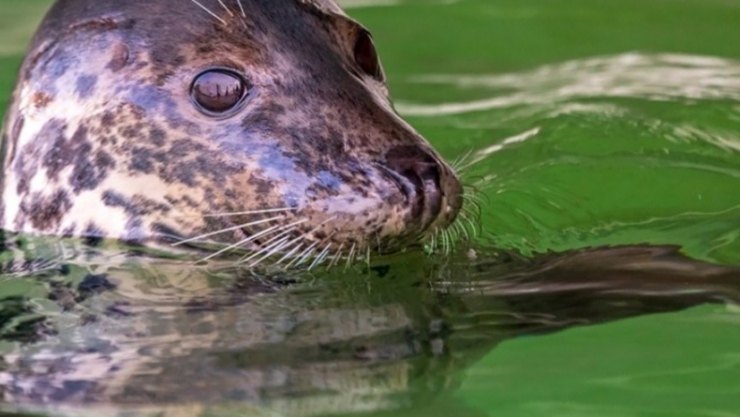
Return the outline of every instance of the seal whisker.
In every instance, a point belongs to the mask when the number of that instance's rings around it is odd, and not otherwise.
[[[462,218],[470,224],[473,230],[477,232],[481,229],[481,212],[479,211],[476,212],[471,209],[464,207],[459,214]]]
[[[260,232],[250,236],[234,244],[228,246],[200,260],[200,262],[207,261],[234,248],[239,247],[256,239],[267,234],[271,233],[277,229],[278,230],[284,228],[279,225],[276,225],[264,230]]]
[[[269,255],[265,256],[265,259],[270,256],[277,254],[284,251],[292,246],[296,246],[287,253],[287,254],[282,257],[277,261],[272,264],[274,265],[280,265],[283,261],[283,260],[288,258],[303,246],[302,242],[297,245],[293,245],[288,242],[283,241],[273,249]]]
[[[366,248],[366,264],[369,269],[371,262],[371,249],[369,245]]]
[[[463,221],[465,221],[472,226],[473,230],[477,230],[481,228],[481,221],[482,211],[479,205],[473,204],[472,206],[468,205],[463,206],[458,214],[458,217],[464,219]]]
[[[458,166],[454,168],[459,175],[463,175],[474,166],[475,166],[478,161],[475,160],[471,158],[466,158],[466,160],[461,161]]]
[[[316,247],[319,243],[320,242],[315,242],[315,244],[310,248],[311,250],[303,255],[301,256],[300,260],[296,265],[296,266],[301,265],[308,261],[311,257],[316,249]]]
[[[283,208],[267,209],[247,211],[238,212],[234,212],[214,213],[204,215],[204,217],[222,217],[242,215],[249,215],[270,213],[274,213],[291,211],[295,211],[297,209],[288,207]]]
[[[439,247],[440,251],[444,254],[448,253],[448,244],[447,237],[448,239],[447,230],[445,229],[440,229],[439,234],[439,240],[440,244]]]
[[[456,240],[459,240],[464,230],[464,225],[460,222],[454,222],[451,226],[452,231],[453,229],[454,235]]]
[[[310,265],[308,266],[307,270],[310,271],[316,266],[322,263],[324,260],[330,248],[330,245],[327,245],[314,259]]]
[[[292,246],[294,243],[298,242],[302,239],[318,230],[325,224],[336,219],[336,215],[326,220],[319,224],[309,231],[297,237],[291,241],[285,244],[284,248]],[[277,262],[278,264],[287,259],[286,255]],[[295,260],[286,266],[286,268],[290,267]],[[300,257],[304,255],[304,252],[297,256]],[[299,247],[303,246],[302,243]],[[313,245],[308,248],[310,248],[315,245]]]
[[[292,249],[276,262],[277,265],[282,264],[285,260],[289,259],[292,255],[303,247],[303,243],[298,242],[300,243],[297,245]],[[285,248],[290,247],[290,244],[287,244],[282,247]]]
[[[454,249],[455,244],[459,237],[459,233],[457,227],[454,226],[456,225],[450,225],[452,226],[445,229],[444,235],[445,234],[446,234],[448,242],[448,249],[447,253]]]
[[[478,187],[472,185],[464,187],[464,191],[461,197],[470,201],[476,201],[479,205],[484,203],[490,203],[490,199],[486,193],[480,191]]]
[[[273,217],[252,222],[238,225],[200,235],[195,237],[182,240],[173,244],[173,246],[176,246],[191,242],[219,234],[236,230],[243,228],[257,225],[267,223],[271,221],[282,219],[285,216],[275,216]]]
[[[329,242],[326,246],[319,254],[314,260],[308,268],[309,271],[315,266],[320,264],[324,262],[328,253],[331,248],[331,244]],[[322,241],[322,243],[327,241],[337,232],[333,233]]]
[[[223,0],[218,0],[219,4],[226,10],[229,15],[233,17],[234,15],[234,13],[224,4]]]
[[[331,247],[330,242],[317,256],[307,269],[310,270],[315,266],[323,262],[327,254]],[[328,241],[336,234],[338,230],[335,230],[334,232],[327,236],[325,238],[318,242],[319,245],[323,244]],[[303,261],[299,262],[300,265]]]
[[[468,213],[461,212],[458,217],[456,223],[460,223],[462,230],[466,232],[466,236],[470,241],[471,236],[467,232],[469,228],[473,238],[478,236],[478,228],[474,222],[468,217]]]
[[[442,249],[444,254],[449,254],[450,252],[450,238],[449,234],[448,229],[441,230],[442,245]]]
[[[480,199],[477,195],[469,193],[464,193],[460,195],[462,198],[475,206],[476,206],[476,208],[480,210]]]
[[[286,267],[287,268],[291,267],[297,260],[296,266],[304,263],[311,255],[315,249],[316,246],[324,241],[316,241],[309,246],[300,254],[289,263]],[[303,235],[298,238],[299,239],[305,238],[305,236],[312,234],[319,229],[325,224],[336,219],[336,215],[319,224],[313,229],[307,233]]]
[[[465,235],[465,239],[468,241],[472,240],[471,239],[466,227],[465,226],[462,222],[455,222],[454,225],[458,227],[460,231],[460,233]]]
[[[190,0],[206,12],[216,19],[220,21],[223,25],[227,26],[227,22],[209,9],[196,0]]]
[[[448,232],[449,241],[450,247],[450,251],[454,251],[455,248],[460,239],[460,236],[459,227],[452,227],[447,230]]]
[[[464,166],[472,154],[473,153],[473,149],[471,148],[466,152],[457,157],[450,165],[455,170],[459,173],[464,168],[471,166],[472,165],[468,165]]]
[[[336,265],[338,261],[341,257],[345,243],[343,241],[340,245],[331,261],[327,267],[327,268],[331,268]]]
[[[286,268],[290,268],[297,260],[296,266],[301,264],[305,262],[308,257],[313,253],[314,249],[319,243],[318,240],[310,245],[300,254],[295,257],[286,267]]]
[[[469,216],[478,217],[480,214],[479,206],[475,205],[477,204],[472,204],[472,208],[471,205],[466,205],[461,208],[459,215],[460,215],[464,214]]]
[[[271,232],[279,227],[277,224],[264,230],[254,235],[250,236],[224,248],[215,253],[211,254],[200,260],[200,262],[206,261],[233,249],[244,245],[263,235]]]
[[[288,234],[295,230],[297,225],[307,221],[307,218],[289,225],[287,225],[288,229],[266,241],[263,245],[268,245],[264,246],[258,251],[241,259],[237,264],[246,263],[258,256],[265,251],[272,249],[276,244],[279,245],[281,241],[283,243],[289,238]],[[277,244],[275,241],[283,237]]]
[[[482,201],[480,197],[476,194],[468,193],[464,193],[462,196],[463,199],[468,201],[469,203],[474,205],[479,211],[481,208]]]
[[[349,268],[353,261],[355,256],[357,244],[358,243],[354,242],[348,255],[346,264],[345,265],[345,269]]]
[[[282,236],[286,235],[297,229],[296,225],[297,226],[308,221],[308,219],[303,219],[280,227],[278,230],[283,230],[281,231],[283,232],[278,235],[263,243],[262,245],[266,245],[278,238]]]
[[[460,211],[456,220],[446,228],[435,228],[428,239],[427,253],[430,255],[436,253],[439,249],[445,254],[449,254],[454,250],[457,243],[463,235],[467,241],[471,241],[471,233],[474,238],[478,235],[478,228],[471,217],[479,218],[477,215],[469,210]]]
[[[256,266],[263,261],[278,252],[282,247],[283,249],[285,242],[290,238],[286,236],[269,246],[256,253],[255,255],[267,251],[264,256],[263,256],[249,265],[250,268]],[[274,248],[268,251],[272,246]]]
[[[435,227],[430,242],[430,246],[429,251],[432,253],[436,252],[439,236],[439,228]]]
[[[243,18],[246,18],[247,16],[243,5],[242,0],[237,0],[237,3],[239,7]],[[246,25],[246,20],[245,23]]]
[[[474,152],[471,148],[471,150],[467,152],[461,160],[455,165],[453,165],[458,174],[459,174],[468,170],[482,161],[485,160],[485,157],[481,158],[478,152]]]

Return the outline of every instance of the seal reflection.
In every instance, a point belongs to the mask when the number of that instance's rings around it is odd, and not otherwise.
[[[34,301],[26,296],[4,299],[3,339],[18,346],[4,356],[6,363],[0,375],[6,402],[32,408],[64,406],[88,412],[102,408],[141,415],[154,410],[178,410],[186,415],[226,415],[230,412],[278,411],[290,415],[307,416],[355,412],[360,410],[421,409],[431,398],[455,392],[461,372],[505,340],[522,335],[542,335],[564,329],[653,313],[675,311],[705,303],[738,299],[740,268],[713,265],[685,258],[675,247],[635,246],[593,249],[525,258],[513,253],[490,254],[482,250],[479,260],[471,263],[465,253],[454,254],[450,263],[434,263],[417,253],[393,257],[364,271],[329,272],[320,276],[280,274],[268,277],[241,269],[219,275],[217,280],[202,271],[185,268],[182,262],[132,257],[126,265],[91,278],[86,268],[68,267],[21,278],[36,285],[35,293],[48,292],[48,300],[56,300],[61,310],[38,311],[27,308]]]

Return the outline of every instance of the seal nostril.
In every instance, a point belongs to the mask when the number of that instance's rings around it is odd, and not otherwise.
[[[417,147],[406,146],[394,148],[386,154],[386,166],[402,179],[403,184],[400,188],[412,205],[412,215],[417,216],[422,216],[424,223],[430,223],[441,213],[443,192],[441,186],[441,172],[440,165],[432,155]]]
[[[441,177],[439,164],[435,161],[434,163],[429,163],[417,164],[416,174],[421,180],[426,209],[432,214],[433,218],[435,218],[440,214],[442,203],[442,198]]]

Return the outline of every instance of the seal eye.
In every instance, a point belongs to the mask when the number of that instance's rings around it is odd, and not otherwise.
[[[234,108],[241,103],[246,95],[247,89],[245,80],[239,75],[231,71],[218,69],[206,71],[197,76],[191,87],[191,95],[193,100],[204,113],[211,115],[220,115]]]
[[[380,79],[381,73],[380,64],[375,46],[371,36],[367,31],[364,30],[360,32],[355,45],[354,52],[354,59],[358,66],[367,74],[377,79]]]

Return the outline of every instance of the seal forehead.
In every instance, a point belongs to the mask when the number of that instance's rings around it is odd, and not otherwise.
[[[213,65],[214,57],[222,59],[221,65],[228,66],[240,65],[276,67],[273,60],[279,57],[283,59],[293,57],[294,62],[304,64],[319,64],[324,67],[334,65],[340,55],[351,52],[351,43],[359,24],[345,15],[333,0],[161,0],[157,1],[131,0],[116,2],[85,0],[58,0],[37,33],[35,50],[40,54],[50,44],[58,43],[66,36],[79,32],[115,31],[122,42],[108,48],[120,48],[121,43],[134,49],[138,46],[148,49],[153,72],[160,72],[159,79],[171,76],[174,69],[186,65],[193,66],[199,61]],[[120,66],[115,60],[111,60],[111,66]]]

